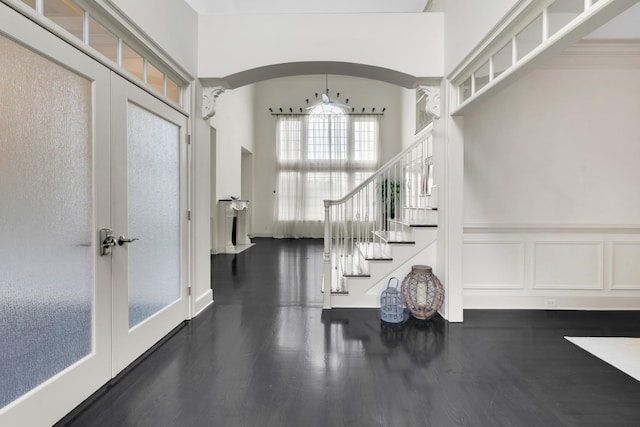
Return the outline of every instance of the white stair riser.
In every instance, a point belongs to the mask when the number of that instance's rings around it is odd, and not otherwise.
[[[371,277],[346,278],[348,294],[332,295],[332,307],[345,307],[375,308],[380,306],[380,295],[390,277],[394,276],[402,280],[409,270],[412,264],[427,264],[435,268],[436,256],[436,248],[437,228],[414,228],[413,233],[416,244],[399,244],[391,245],[391,253],[392,261],[369,261],[367,269]]]
[[[419,251],[395,269],[376,281],[373,275],[369,278],[348,278],[348,294],[332,295],[332,307],[337,308],[380,308],[380,295],[387,285],[388,281],[391,277],[397,277],[401,283],[407,273],[411,270],[411,266],[417,264],[426,264],[435,268],[436,256],[436,242],[433,243]]]

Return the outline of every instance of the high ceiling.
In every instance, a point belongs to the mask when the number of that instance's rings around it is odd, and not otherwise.
[[[202,15],[227,15],[250,14],[287,14],[310,13],[383,13],[406,12],[423,12],[430,1],[426,0],[185,0],[196,12]]]

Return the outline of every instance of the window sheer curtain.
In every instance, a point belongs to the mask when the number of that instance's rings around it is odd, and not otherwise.
[[[379,164],[379,121],[378,116],[351,116],[342,112],[338,107],[319,105],[308,115],[279,116],[277,126],[276,160],[277,164],[277,182],[274,236],[299,238],[306,237],[323,238],[324,226],[324,199],[340,199],[374,172]]]

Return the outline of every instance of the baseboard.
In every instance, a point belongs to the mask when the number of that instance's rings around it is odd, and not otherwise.
[[[210,305],[213,303],[213,293],[212,289],[210,289],[204,293],[200,296],[196,298],[194,302],[193,317],[197,316]]]
[[[507,296],[485,295],[464,295],[463,300],[463,305],[464,309],[522,309],[545,310],[585,310],[590,311],[613,310],[640,310],[640,296],[604,296],[600,295],[592,296],[572,296],[552,295],[530,296]]]
[[[273,233],[251,233],[250,236],[250,238],[274,238]]]

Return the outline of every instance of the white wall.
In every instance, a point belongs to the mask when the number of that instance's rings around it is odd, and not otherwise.
[[[276,178],[275,153],[276,118],[268,110],[270,106],[275,111],[281,107],[286,110],[290,107],[297,108],[304,107],[306,97],[312,103],[316,92],[320,94],[325,90],[325,76],[297,76],[299,77],[282,78],[261,82],[255,85],[255,133],[256,139],[254,161],[254,197],[253,206],[258,215],[253,215],[252,235],[271,236],[273,229],[273,215],[275,199]],[[329,76],[329,87],[332,94],[338,90],[341,94],[339,99],[349,98],[349,104],[358,108],[365,107],[369,109],[375,106],[377,111],[387,108],[381,122],[381,145],[382,164],[400,151],[402,136],[401,128],[402,122],[402,88],[373,80],[342,76]]]
[[[213,226],[220,226],[217,208],[217,201],[221,199],[228,199],[232,196],[240,198],[242,191],[242,155],[243,149],[250,152],[254,152],[254,87],[251,85],[240,88],[226,91],[218,97],[216,105],[216,114],[211,120],[211,125],[216,129],[215,178],[215,187],[211,194],[212,208],[211,213]],[[218,231],[217,238],[213,238],[212,245],[212,251],[218,252],[223,250],[224,243]],[[250,209],[254,210],[253,203]]]
[[[466,308],[569,308],[573,309],[640,308],[640,270],[637,266],[640,253],[640,192],[636,190],[640,177],[638,162],[640,158],[640,105],[635,96],[640,90],[637,74],[638,65],[617,67],[591,57],[588,65],[568,67],[553,65],[536,70],[502,92],[473,108],[465,117],[465,175],[464,198],[465,227],[464,258],[464,299]]]
[[[507,90],[481,104],[465,117],[465,224],[531,224],[542,225],[565,224],[640,224],[640,193],[635,186],[640,180],[640,154],[640,104],[632,94],[640,93],[637,69],[551,69],[536,70]]]
[[[197,72],[198,56],[198,16],[195,11],[182,0],[175,0],[163,1],[161,7],[156,0],[139,0],[135,1],[125,0],[111,0],[119,8],[148,35],[174,59],[184,67],[186,71],[195,76]]]
[[[305,61],[337,61],[377,66],[399,71],[418,77],[443,76],[443,13],[438,13],[392,14],[333,14],[234,16],[200,16],[199,21],[199,77],[220,78],[243,71],[267,65]]]
[[[456,0],[447,0],[445,4],[444,23],[444,69],[446,74],[452,71],[471,51],[519,0],[491,0],[490,2],[482,1]]]
[[[232,90],[228,90],[219,96],[216,105],[216,114],[211,120],[211,125],[216,129],[217,137],[216,145],[217,149],[216,180],[216,199],[227,199],[231,196],[239,197],[241,193],[241,163],[243,147],[250,152],[254,152],[254,130],[253,126],[254,120],[254,86],[248,86]]]

